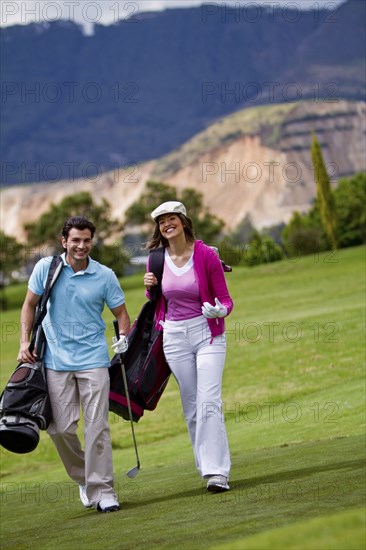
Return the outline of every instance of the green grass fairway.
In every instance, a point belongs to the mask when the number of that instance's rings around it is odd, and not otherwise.
[[[103,514],[84,509],[79,501],[77,486],[68,479],[47,434],[42,433],[40,445],[30,455],[16,455],[1,449],[1,548],[6,549],[109,549],[134,550],[138,548],[160,549],[261,550],[273,549],[324,550],[360,550],[365,548],[365,268],[365,247],[356,248],[251,268],[237,268],[226,277],[236,306],[227,321],[228,354],[223,384],[224,410],[232,457],[231,492],[219,495],[208,494],[196,471],[182,412],[177,384],[172,378],[155,412],[147,412],[135,427],[142,470],[133,481],[125,473],[136,464],[129,423],[112,414],[110,418],[114,455],[116,486],[122,506],[119,513]],[[25,285],[6,290],[13,308],[2,314],[1,388],[15,366],[19,337],[19,304],[24,296]],[[144,301],[141,274],[122,280],[131,317],[135,316]],[[109,338],[113,335],[111,314],[105,312]]]

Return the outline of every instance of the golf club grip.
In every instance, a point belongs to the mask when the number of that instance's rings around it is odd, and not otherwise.
[[[119,326],[118,321],[116,318],[113,322],[114,327],[115,335],[117,338],[118,340],[119,338]]]

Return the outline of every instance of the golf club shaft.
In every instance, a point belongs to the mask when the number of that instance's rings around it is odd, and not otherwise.
[[[120,354],[120,358],[122,374],[123,381],[125,393],[126,394],[127,404],[132,433],[137,463],[137,468],[140,469],[140,463],[138,453],[137,446],[134,429],[133,420],[130,401],[128,388],[126,374],[122,354]],[[115,333],[117,338],[119,338],[119,330],[118,321],[114,319],[114,327]]]

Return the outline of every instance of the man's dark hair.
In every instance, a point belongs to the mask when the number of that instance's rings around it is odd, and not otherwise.
[[[93,239],[96,229],[94,225],[91,221],[86,218],[82,216],[76,216],[68,219],[64,224],[62,231],[62,236],[67,240],[69,233],[72,228],[75,228],[80,230],[89,229],[91,233],[91,236]]]

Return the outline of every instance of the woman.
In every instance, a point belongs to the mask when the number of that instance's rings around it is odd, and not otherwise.
[[[191,220],[187,217],[185,205],[176,201],[169,201],[158,206],[151,215],[156,224],[155,229],[147,248],[165,247],[165,258],[162,282],[162,294],[157,303],[157,323],[164,327],[164,352],[172,372],[179,385],[184,414],[194,452],[197,468],[201,476],[207,480],[207,491],[216,492],[229,490],[230,455],[222,410],[221,392],[222,376],[226,353],[226,339],[224,331],[224,318],[232,311],[233,303],[229,295],[221,262],[216,252],[201,241],[195,239]],[[151,288],[159,282],[147,266],[147,272],[143,278],[149,299]]]

